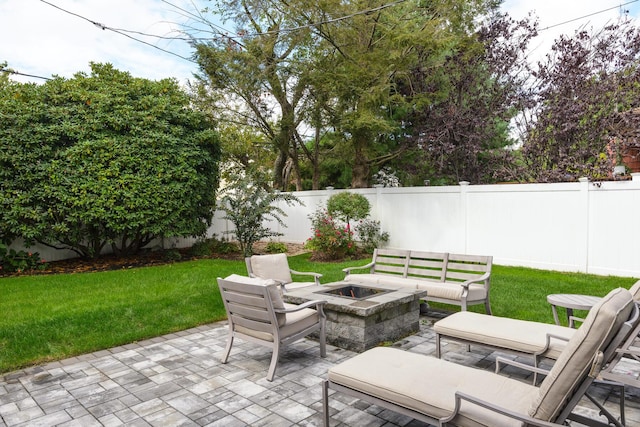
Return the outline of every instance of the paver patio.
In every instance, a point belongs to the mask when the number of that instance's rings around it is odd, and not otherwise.
[[[350,357],[356,353],[328,345],[326,358],[321,360],[317,342],[306,339],[287,347],[280,359],[273,383],[265,379],[271,355],[269,349],[240,341],[234,344],[229,363],[224,365],[219,362],[227,337],[226,321],[148,340],[7,374],[0,378],[0,427],[27,426],[273,426],[322,426],[321,383],[330,367]],[[415,420],[350,397],[337,394],[330,398],[332,426],[425,426]],[[496,355],[510,356],[475,346],[469,354],[463,345],[448,343],[444,349],[444,359],[493,371]],[[435,336],[431,327],[434,318],[422,316],[420,333],[396,342],[394,346],[418,353],[433,355],[435,351]],[[627,388],[627,426],[640,425],[640,389]],[[619,396],[602,386],[596,393],[608,409],[617,415]],[[598,416],[589,402],[584,400],[580,410],[594,417]],[[522,372],[507,368],[506,373],[513,376],[523,376]]]

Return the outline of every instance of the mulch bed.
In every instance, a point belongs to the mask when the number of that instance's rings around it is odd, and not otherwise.
[[[189,248],[182,248],[180,249],[149,251],[134,256],[124,257],[118,257],[111,255],[104,255],[98,258],[94,259],[73,258],[64,260],[48,262],[46,270],[38,270],[4,275],[0,274],[0,277],[23,275],[44,274],[77,273],[127,269],[141,267],[163,265],[179,261],[186,261],[196,259],[207,258],[236,260],[243,261],[242,253],[238,252],[226,254],[216,254],[206,257],[198,257],[192,256],[189,252]],[[287,244],[287,255],[296,255],[305,252],[304,246],[299,244]],[[257,255],[263,253],[266,243],[257,242],[254,246],[254,251]],[[180,259],[176,260],[172,255],[175,254],[175,250],[180,253]]]

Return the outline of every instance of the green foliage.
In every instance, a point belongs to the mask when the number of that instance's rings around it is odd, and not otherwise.
[[[365,196],[359,194],[348,192],[341,192],[331,196],[327,201],[327,210],[329,214],[347,223],[347,226],[350,227],[350,221],[364,219],[369,215],[370,209],[370,204],[368,200]]]
[[[212,217],[218,180],[219,143],[208,116],[190,108],[190,98],[180,88],[175,80],[168,79],[157,81],[135,78],[108,65],[92,64],[92,75],[77,74],[71,79],[56,78],[42,85],[18,84],[0,89],[0,114],[3,118],[0,135],[0,237],[7,241],[21,235],[28,244],[37,241],[58,248],[70,249],[85,257],[96,257],[108,245],[118,256],[134,253],[157,237],[198,236],[205,232]]]
[[[369,219],[363,219],[357,224],[355,228],[360,244],[362,250],[367,253],[373,253],[374,249],[384,246],[388,241],[390,236],[388,232],[381,232],[380,221]]]
[[[288,248],[286,244],[281,242],[279,242],[269,241],[265,248],[265,251],[270,254],[279,253],[286,253]]]
[[[230,220],[235,225],[235,230],[229,231],[229,235],[233,233],[240,244],[240,248],[244,256],[251,256],[253,252],[253,244],[263,239],[282,235],[282,233],[273,230],[264,223],[268,220],[273,220],[283,227],[287,227],[281,217],[286,215],[285,211],[276,203],[283,202],[291,206],[296,203],[303,204],[300,200],[292,194],[273,191],[269,190],[261,183],[259,178],[237,176],[223,191],[220,207],[225,213],[224,219]]]
[[[201,257],[206,257],[218,254],[222,254],[224,255],[238,252],[238,247],[232,242],[222,239],[218,239],[214,236],[206,239],[200,239],[193,244],[189,251],[192,256]]]
[[[319,260],[341,260],[356,253],[357,249],[355,244],[352,240],[352,232],[349,227],[343,225],[329,214],[327,210],[320,208],[315,211],[310,217],[312,224],[313,236],[308,239],[305,246],[313,252],[313,258]]]
[[[0,243],[0,276],[4,274],[18,272],[18,273],[36,270],[45,270],[47,266],[46,261],[41,259],[39,253],[33,253],[22,250],[18,251],[11,249],[4,243]]]

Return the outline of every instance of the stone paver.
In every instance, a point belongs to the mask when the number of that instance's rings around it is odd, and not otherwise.
[[[265,379],[271,356],[270,349],[236,340],[228,364],[219,363],[227,338],[227,323],[221,322],[177,333],[7,374],[0,378],[0,427],[47,426],[248,426],[317,426],[322,424],[322,402],[321,383],[330,367],[356,354],[333,346],[327,346],[327,358],[321,359],[317,342],[305,339],[287,347],[281,356],[273,383]],[[331,426],[392,426],[415,427],[425,425],[402,415],[335,392],[330,399]],[[465,346],[444,341],[443,358],[462,364],[494,370],[496,356],[513,357],[476,346],[468,353]],[[394,347],[429,355],[435,355],[435,336],[431,327],[434,318],[420,316],[421,329],[419,333],[396,342]],[[627,388],[626,413],[628,425],[640,425],[640,389]],[[619,395],[607,388],[598,388],[595,393],[613,413],[618,413]],[[593,417],[597,416],[594,405],[587,401],[579,410]],[[523,372],[511,369],[506,374],[526,380]]]

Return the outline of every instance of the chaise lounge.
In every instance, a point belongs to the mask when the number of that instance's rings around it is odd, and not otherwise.
[[[436,336],[436,358],[441,356],[442,339],[457,341],[469,345],[478,345],[497,349],[513,353],[533,356],[535,367],[541,358],[557,359],[563,349],[576,330],[568,327],[551,324],[494,316],[490,316],[473,312],[456,312],[434,323],[434,329]],[[640,302],[640,279],[629,290],[635,302]]]
[[[637,326],[640,316],[629,291],[621,288],[612,291],[593,307],[582,325],[573,335],[549,372],[532,367],[532,371],[548,374],[538,387],[497,374],[394,348],[380,347],[366,351],[330,369],[322,386],[323,392],[324,426],[328,426],[330,416],[329,389],[353,396],[422,421],[440,426],[448,425],[463,426],[559,426],[569,419],[593,426],[607,426],[608,424],[573,413],[575,407],[606,362],[612,359],[616,350]],[[613,416],[607,413],[608,421],[620,425]]]

